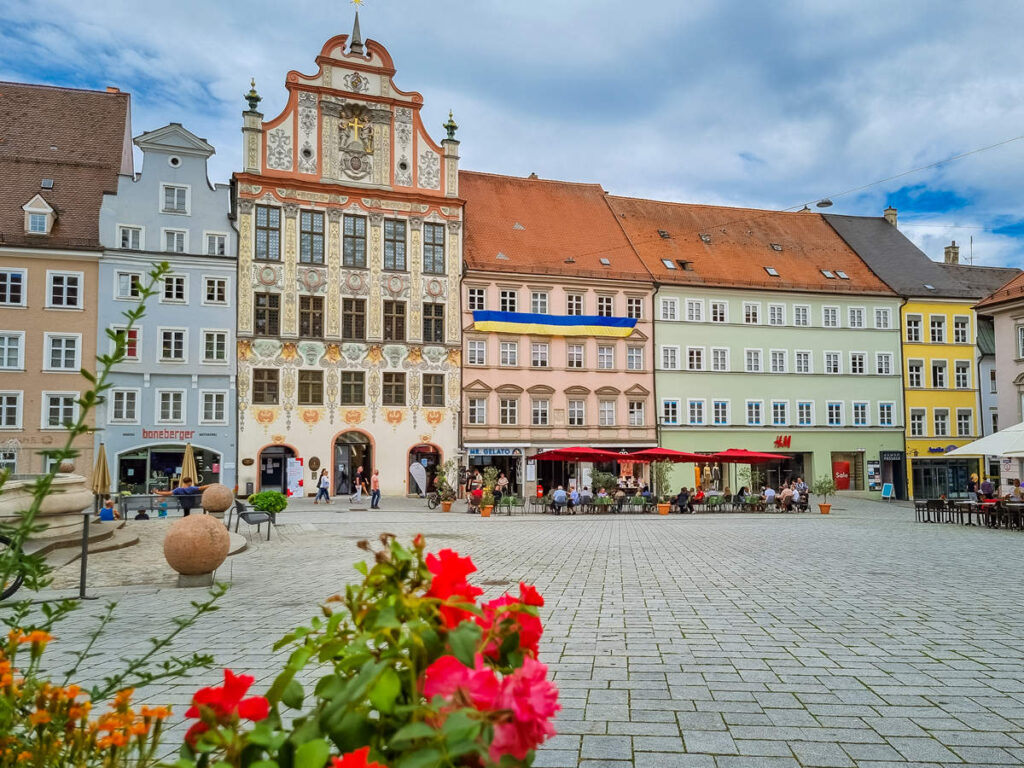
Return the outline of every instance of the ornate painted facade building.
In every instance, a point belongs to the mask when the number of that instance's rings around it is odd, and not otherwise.
[[[371,40],[361,42],[357,17],[353,34],[332,37],[316,59],[318,71],[310,76],[292,70],[287,76],[288,103],[281,114],[265,123],[257,108],[260,97],[252,89],[243,125],[244,171],[236,174],[239,230],[238,402],[240,490],[277,488],[312,493],[316,476],[326,467],[335,493],[349,492],[356,468],[380,469],[382,493],[396,495],[418,491],[412,464],[425,467],[428,485],[434,467],[457,451],[460,395],[460,327],[459,290],[462,268],[462,204],[458,187],[458,144],[452,119],[440,146],[431,139],[421,121],[422,95],[395,87],[393,61],[383,46]]]

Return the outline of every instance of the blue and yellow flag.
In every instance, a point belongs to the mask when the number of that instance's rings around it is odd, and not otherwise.
[[[577,315],[557,315],[479,310],[473,311],[474,325],[476,331],[559,336],[599,336],[624,338],[630,336],[637,322],[636,318]]]

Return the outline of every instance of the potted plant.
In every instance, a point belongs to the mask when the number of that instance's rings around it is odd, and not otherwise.
[[[669,475],[671,468],[670,462],[666,461],[654,462],[651,466],[651,475],[654,488],[656,494],[658,513],[661,515],[668,515],[671,507],[669,488]]]
[[[442,466],[435,478],[435,483],[440,499],[443,512],[450,512],[453,503],[456,498],[456,490],[451,481],[452,476],[457,477],[458,466],[456,459],[449,459]]]
[[[831,504],[828,503],[828,497],[836,494],[836,487],[832,475],[822,475],[815,480],[810,490],[814,495],[823,497],[818,506],[821,514],[830,514]]]
[[[276,514],[284,510],[288,504],[288,500],[284,493],[272,490],[267,490],[249,496],[248,501],[255,510],[268,513],[276,526]]]
[[[480,512],[482,517],[490,517],[493,510],[494,502],[494,495],[493,491],[498,478],[498,468],[493,466],[489,466],[484,469],[483,476],[483,481],[484,487],[481,502]]]

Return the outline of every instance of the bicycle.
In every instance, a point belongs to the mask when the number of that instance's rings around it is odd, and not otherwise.
[[[427,494],[426,499],[428,509],[432,510],[436,509],[439,505],[441,501],[440,492],[435,490]]]
[[[0,585],[0,600],[4,600],[13,595],[21,586],[24,580],[24,576],[19,567],[14,575]],[[5,536],[0,535],[0,558],[7,556],[17,559],[18,553],[13,551],[12,540]]]

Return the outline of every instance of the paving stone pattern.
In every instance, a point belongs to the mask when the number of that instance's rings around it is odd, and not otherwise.
[[[387,530],[408,538],[422,530],[432,548],[452,547],[473,557],[490,598],[522,579],[536,584],[546,598],[543,656],[561,690],[560,734],[537,753],[536,768],[784,768],[792,766],[1024,765],[1024,595],[1020,558],[1024,534],[914,522],[912,509],[844,498],[830,517],[747,515],[482,518],[420,511],[420,502],[400,502],[398,510],[350,511],[344,506],[314,507],[305,502],[286,512],[269,543],[250,533],[251,549],[230,559],[219,575],[234,583],[220,611],[188,631],[175,648],[210,651],[222,665],[256,676],[258,689],[268,686],[288,653],[271,651],[273,640],[314,614],[318,603],[356,576],[350,566],[364,557],[355,542]],[[91,558],[92,592],[120,600],[116,621],[101,641],[89,675],[99,678],[117,668],[121,658],[137,654],[202,592],[177,589],[159,554],[160,523],[149,522],[141,546]],[[197,687],[218,680],[212,670],[189,680],[153,685],[139,693],[145,701],[174,704],[179,718]],[[58,650],[79,646],[102,606],[95,600],[62,627]],[[77,564],[70,565],[55,585],[64,589],[75,583]]]

